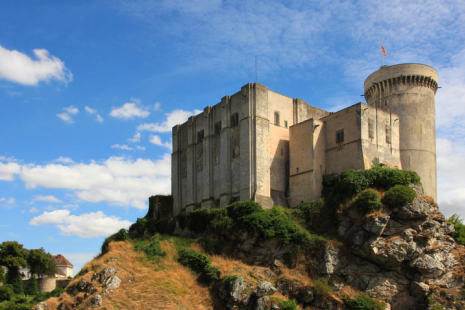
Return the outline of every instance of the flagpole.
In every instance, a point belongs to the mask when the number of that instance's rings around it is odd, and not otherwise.
[[[384,66],[384,57],[383,52],[381,56],[382,56],[382,66]],[[383,48],[383,39],[381,40],[382,46]]]

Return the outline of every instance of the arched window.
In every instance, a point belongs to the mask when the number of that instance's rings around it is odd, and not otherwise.
[[[274,114],[274,124],[278,126],[280,126],[280,119],[279,112],[276,111]]]

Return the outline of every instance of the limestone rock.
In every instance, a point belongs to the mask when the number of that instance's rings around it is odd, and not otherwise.
[[[258,299],[255,308],[255,310],[267,310],[266,304],[269,299],[269,297],[267,296],[265,296]]]
[[[92,308],[97,308],[101,307],[102,303],[102,297],[98,294],[96,294],[96,295],[92,297],[91,302],[91,304]]]
[[[100,283],[102,283],[102,284],[112,275],[116,273],[116,269],[114,268],[110,268],[108,267],[104,269],[103,270],[100,275]]]
[[[376,216],[378,217],[371,218],[367,218],[364,223],[363,228],[370,233],[380,236],[383,233],[390,218],[390,216]]]
[[[113,290],[118,288],[119,287],[121,283],[121,279],[117,276],[115,275],[111,275],[105,282],[106,288],[109,289],[113,289]]]
[[[407,250],[410,245],[403,240],[399,238],[388,239],[381,237],[376,238],[371,238],[364,246],[362,253],[369,259],[388,268],[397,267],[402,263],[407,256]]]
[[[426,284],[422,282],[418,282],[412,281],[411,285],[410,286],[410,291],[412,295],[417,296],[427,296],[430,290],[429,286]]]
[[[77,283],[76,288],[81,292],[85,290],[87,286],[87,282],[83,279],[82,279]]]
[[[426,219],[430,215],[437,210],[437,206],[434,204],[421,197],[417,196],[412,203],[406,205],[399,208],[397,212],[397,216],[402,219]]]
[[[426,254],[416,260],[415,265],[415,266],[421,274],[422,274],[426,277],[431,278],[437,277],[443,274],[445,270],[444,265],[439,261],[435,259],[430,255]]]
[[[384,236],[390,236],[399,234],[409,228],[407,225],[400,224],[400,223],[392,219],[390,219],[387,224],[382,234]]]
[[[277,290],[270,282],[264,281],[255,289],[254,293],[257,297],[261,297],[265,295],[271,294],[277,291]]]

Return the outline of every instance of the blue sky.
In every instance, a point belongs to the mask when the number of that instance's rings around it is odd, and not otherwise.
[[[98,1],[3,1],[0,10],[0,240],[18,240],[28,248],[43,247],[54,254],[64,254],[78,269],[98,252],[104,238],[146,214],[148,196],[170,193],[171,127],[207,106],[217,104],[224,95],[232,95],[247,83],[255,81],[255,55],[258,55],[258,82],[279,93],[306,100],[310,104],[333,111],[363,101],[363,80],[381,66],[381,37],[387,52],[386,65],[409,62],[424,63],[438,69],[440,88],[436,96],[437,121],[438,197],[440,208],[447,216],[457,212],[465,218],[465,130],[465,3],[461,1],[272,1],[171,0],[163,1]]]

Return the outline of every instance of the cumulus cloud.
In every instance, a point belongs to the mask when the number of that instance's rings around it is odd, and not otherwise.
[[[203,111],[200,110],[188,111],[177,109],[169,113],[166,113],[166,120],[161,123],[147,123],[139,125],[136,130],[140,131],[165,132],[170,132],[175,125],[184,123],[190,116],[199,114]]]
[[[88,164],[81,163],[68,165],[56,164],[39,165],[31,164],[23,165],[9,176],[8,180],[12,181],[15,174],[24,182],[27,189],[33,189],[38,187],[67,189],[73,192],[77,199],[89,202],[98,202],[105,201],[111,204],[123,206],[129,206],[145,210],[147,197],[158,194],[169,194],[171,186],[170,178],[171,170],[171,154],[165,154],[162,158],[156,161],[141,158],[134,160],[121,157],[111,157],[105,161],[97,162],[93,161]],[[0,166],[0,175],[5,172],[1,170],[3,166]]]
[[[57,114],[57,116],[65,122],[69,124],[75,123],[74,122],[74,121],[68,114],[63,112],[64,113]]]
[[[136,143],[141,141],[140,140],[141,135],[139,131],[138,133],[137,133],[132,137],[134,138],[129,138],[128,141]]]
[[[116,145],[112,145],[111,148],[116,148],[126,150],[133,150],[133,148],[126,145],[114,144]]]
[[[34,49],[33,52],[37,60],[33,60],[27,55],[15,50],[8,50],[1,46],[0,47],[0,78],[13,82],[25,85],[36,85],[40,82],[43,81],[47,82],[51,80],[57,80],[66,83],[70,82],[73,78],[72,73],[66,68],[64,63],[59,58],[50,55],[48,51],[44,49]]]
[[[110,235],[122,228],[128,228],[132,223],[126,220],[120,220],[120,218],[113,216],[107,216],[101,211],[86,213],[79,215],[71,215],[69,210],[57,210],[49,212],[44,212],[43,214],[33,218],[29,223],[36,226],[47,224],[59,224],[55,226],[60,230],[62,235],[76,235],[82,238],[90,238]]]
[[[58,203],[62,202],[62,201],[55,197],[51,195],[46,196],[38,195],[37,196],[36,195],[32,201],[32,202],[39,201],[44,201],[54,203]]]
[[[39,212],[39,209],[38,209],[34,207],[33,207],[28,211],[31,213],[35,213]]]
[[[0,198],[0,201],[5,201],[6,203],[13,204],[15,203],[15,199],[12,197],[8,199],[4,198]]]
[[[140,117],[143,118],[147,117],[151,114],[150,113],[146,108],[142,107],[138,107],[136,103],[126,103],[121,107],[112,107],[112,111],[110,113],[111,116],[116,118],[125,119],[132,119],[136,117]]]
[[[149,141],[149,142],[154,144],[156,145],[163,146],[171,150],[172,148],[172,147],[171,143],[167,142],[162,142],[160,137],[157,135],[151,135]]]
[[[0,180],[8,181],[12,181],[14,179],[14,175],[20,172],[20,166],[16,163],[9,162],[5,164],[5,163],[0,162]]]
[[[146,148],[142,146],[137,146],[135,147],[139,150],[145,150]]]
[[[161,109],[161,104],[162,103],[158,102],[154,104],[154,110],[156,111],[160,111]]]
[[[72,158],[60,156],[59,158],[52,161],[53,162],[58,162],[71,164],[75,162],[71,159]]]
[[[68,114],[73,115],[77,114],[79,113],[79,109],[75,107],[72,104],[71,106],[63,108]]]
[[[96,117],[96,121],[99,122],[103,122],[104,120],[98,113],[96,109],[93,109],[87,106],[85,106],[85,109],[87,113],[91,115],[95,115]]]

